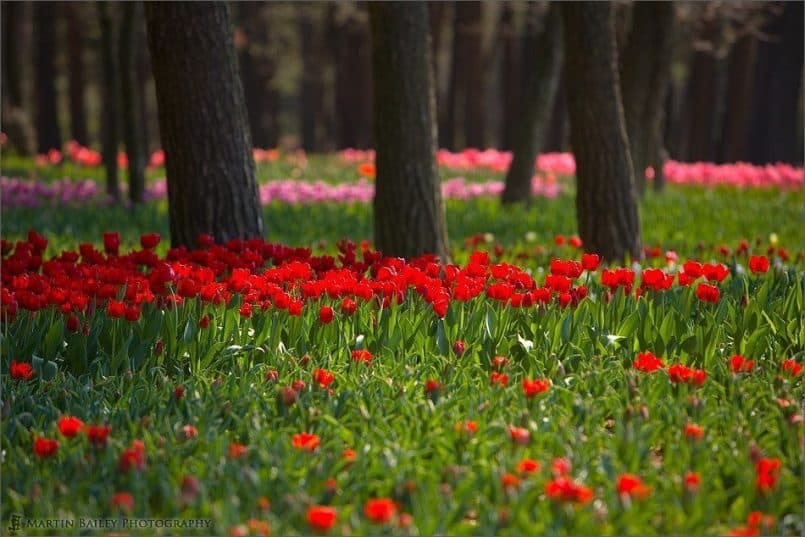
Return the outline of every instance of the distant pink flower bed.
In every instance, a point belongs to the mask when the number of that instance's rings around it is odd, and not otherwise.
[[[87,202],[104,202],[104,191],[102,186],[92,180],[76,181],[65,179],[48,183],[15,178],[0,177],[0,187],[3,207],[36,207],[49,203],[65,205]],[[275,201],[291,204],[311,204],[328,202],[343,203],[368,203],[374,198],[374,184],[361,178],[358,182],[333,184],[320,181],[277,180],[259,186],[261,204],[267,205]],[[480,183],[468,183],[461,176],[442,182],[442,191],[445,198],[466,200],[478,197],[500,195],[505,185],[500,181],[491,181]],[[534,196],[554,198],[561,192],[563,186],[536,175],[532,182],[532,192]],[[148,187],[145,196],[148,201],[167,197],[167,184],[163,178]]]
[[[677,184],[688,184],[708,186],[725,185],[746,188],[757,188],[770,187],[791,189],[805,187],[805,169],[784,163],[769,164],[761,166],[744,163],[717,164],[704,162],[685,163],[669,160],[664,164],[663,169],[667,182]],[[507,151],[468,149],[455,153],[442,149],[437,154],[437,162],[444,167],[463,170],[486,169],[499,172],[505,172],[511,163],[512,153]],[[575,175],[575,162],[572,153],[546,153],[538,156],[535,163],[536,172],[553,173],[559,175]],[[374,150],[363,150],[347,149],[340,152],[341,158],[346,162],[374,162]],[[654,169],[648,168],[645,176],[651,180],[654,176]]]

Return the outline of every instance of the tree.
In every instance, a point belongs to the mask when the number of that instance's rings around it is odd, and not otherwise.
[[[123,4],[123,16],[120,31],[119,59],[122,82],[121,87],[121,102],[123,131],[128,163],[129,198],[133,205],[144,201],[145,183],[146,150],[144,138],[144,126],[141,120],[143,114],[140,108],[142,100],[139,94],[141,87],[138,81],[138,51],[140,47],[138,40],[140,22],[142,18],[142,6],[140,2],[132,1]]]
[[[325,115],[323,63],[325,59],[325,53],[322,36],[316,27],[317,17],[320,13],[316,5],[306,5],[299,10],[299,18],[302,62],[300,114],[302,146],[306,151],[321,151],[323,144],[323,119]],[[328,10],[328,16],[334,17],[334,12],[338,9],[338,5],[331,5]],[[338,31],[333,31],[333,37],[336,38]]]
[[[55,83],[55,47],[57,6],[50,2],[38,2],[33,5],[35,44],[35,78],[36,112],[35,120],[37,135],[37,151],[44,154],[51,149],[61,149],[61,136],[58,117],[57,98]]]
[[[277,146],[278,136],[275,114],[277,96],[271,85],[274,68],[274,62],[268,53],[268,25],[264,17],[271,4],[252,2],[237,2],[232,5],[236,10],[237,25],[235,42],[248,114],[248,119],[253,143],[255,147],[263,148]]]
[[[655,169],[661,167],[658,157],[662,143],[662,124],[666,93],[670,80],[673,31],[675,21],[674,4],[668,0],[653,2],[637,2],[633,4],[631,29],[627,36],[620,69],[623,105],[636,185],[639,195],[645,191],[645,171],[648,166],[656,164]]]
[[[2,115],[3,131],[9,136],[9,143],[21,155],[31,155],[35,149],[35,138],[30,117],[26,110],[24,83],[26,65],[30,56],[30,33],[26,31],[31,19],[31,5],[20,2],[2,2],[0,6],[2,27],[2,72],[0,79],[2,102]]]
[[[566,60],[565,73],[571,144],[576,160],[577,189],[576,206],[579,233],[587,250],[597,252],[609,261],[623,260],[628,256],[635,260],[643,257],[633,172],[624,122],[619,85],[612,4],[607,2],[562,3]]]
[[[554,3],[550,7],[541,32],[538,37],[533,26],[529,31],[523,52],[525,59],[526,89],[518,123],[518,135],[514,142],[513,158],[505,179],[505,188],[502,194],[503,203],[525,202],[529,203],[531,199],[531,183],[536,157],[542,146],[555,99],[563,57],[561,18],[558,5]]]
[[[71,138],[84,146],[89,144],[86,121],[84,101],[85,75],[83,57],[85,31],[81,4],[70,2],[62,4],[66,10],[67,22],[67,47],[68,51],[67,58],[69,73],[69,102]]]
[[[118,153],[120,141],[120,78],[118,58],[116,53],[117,47],[117,30],[109,2],[103,1],[97,4],[101,34],[101,48],[103,81],[102,88],[102,98],[103,104],[101,146],[102,161],[105,169],[107,194],[113,201],[120,201],[120,192],[118,176]]]
[[[797,112],[801,93],[800,89],[803,75],[803,2],[782,3],[780,14],[770,18],[763,31],[769,37],[760,43],[758,52],[752,110],[753,114],[748,143],[750,161],[757,164],[781,161],[794,163],[798,158],[801,147],[797,142],[802,130],[797,127]]]
[[[365,149],[372,146],[371,134],[372,126],[371,112],[372,108],[372,81],[368,16],[364,8],[359,5],[342,4],[337,6],[336,19],[341,19],[335,37],[335,101],[337,113],[337,134],[338,146]]]
[[[228,3],[220,2],[199,4],[190,2],[146,2],[145,7],[149,46],[156,89],[160,130],[166,159],[171,240],[173,246],[195,246],[200,233],[210,234],[219,242],[263,236],[263,223],[242,86],[234,47]]]
[[[445,135],[445,140],[453,149],[460,146],[479,147],[485,146],[485,121],[483,110],[484,99],[483,68],[477,64],[483,61],[482,18],[482,6],[479,0],[454,3],[453,50],[450,85],[450,98],[448,114],[448,131]],[[459,144],[458,133],[462,133],[461,144]]]
[[[448,258],[445,216],[435,158],[436,146],[435,100],[427,5],[423,2],[374,2],[369,4],[374,86],[374,131],[377,173],[374,206],[375,246],[387,255],[409,257],[431,252],[444,259]]]

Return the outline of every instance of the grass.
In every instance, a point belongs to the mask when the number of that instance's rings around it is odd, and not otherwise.
[[[775,517],[766,534],[795,535],[805,531],[802,515],[805,373],[794,376],[782,369],[784,359],[805,363],[805,281],[801,253],[805,248],[805,192],[713,190],[673,187],[662,197],[649,192],[640,209],[645,243],[677,251],[681,259],[722,260],[730,269],[717,304],[701,303],[693,286],[627,296],[619,289],[609,301],[598,272],[583,275],[573,285],[586,285],[590,294],[575,307],[514,308],[482,295],[465,302],[453,300],[443,320],[410,288],[404,304],[382,309],[361,300],[353,316],[340,313],[340,299],[310,299],[299,317],[275,308],[244,318],[238,313],[241,297],[225,308],[191,300],[167,311],[148,304],[136,324],[109,318],[103,307],[82,317],[94,330],[88,337],[67,333],[63,316],[49,309],[2,326],[3,472],[2,514],[4,529],[14,512],[30,519],[109,517],[211,519],[214,534],[259,535],[268,526],[273,535],[312,534],[306,516],[311,505],[332,505],[338,513],[330,534],[471,535],[722,535],[745,527],[753,510]],[[573,198],[566,193],[555,200],[536,199],[531,209],[502,209],[495,199],[447,204],[448,225],[455,261],[466,264],[471,253],[463,240],[479,233],[491,233],[504,249],[502,259],[527,267],[542,286],[550,257],[578,258],[578,250],[553,244],[555,235],[575,233]],[[87,241],[102,249],[101,232],[120,230],[125,250],[138,244],[139,234],[153,230],[167,237],[166,204],[152,203],[131,211],[121,208],[6,209],[3,215],[3,238],[21,241],[31,228],[50,238],[46,258]],[[268,241],[315,247],[319,253],[333,253],[339,238],[371,239],[370,207],[327,204],[307,207],[274,204],[264,209]],[[766,254],[772,233],[791,257],[762,275],[746,274],[747,257],[720,254],[714,247],[749,241],[750,254]],[[591,489],[594,498],[582,504],[552,500],[545,489],[554,477],[551,463],[560,456],[570,462],[569,478]],[[56,428],[60,416],[77,416],[87,424],[108,424],[112,428],[106,448],[92,447],[83,433],[67,439]],[[375,525],[363,510],[369,498],[392,498],[398,510],[391,524]],[[667,367],[676,362],[708,372],[703,386],[673,383]],[[145,461],[142,471],[120,471],[120,456],[136,439],[144,443]],[[632,365],[638,354],[647,350],[663,358],[665,370],[643,374]],[[781,462],[772,487],[757,488],[759,458]],[[34,361],[38,374],[28,382],[10,378],[10,360]],[[36,435],[59,440],[59,450],[53,458],[38,458],[32,450]],[[625,474],[638,475],[647,488],[630,495],[617,492],[618,478]],[[522,390],[523,379],[550,379],[550,389],[530,399]],[[311,452],[293,447],[293,436],[304,432],[317,434],[321,444]],[[756,362],[751,371],[734,373],[729,359],[739,353]],[[368,348],[375,357],[369,365],[352,361],[349,351]],[[319,307],[332,304],[337,316],[330,325],[319,322]],[[85,372],[74,366],[75,348],[85,349],[90,362]],[[516,469],[524,458],[540,463],[538,472],[523,475]],[[131,493],[132,509],[112,506],[115,493]],[[511,441],[511,425],[529,430],[528,443]],[[327,389],[316,385],[316,368],[334,373]],[[684,434],[687,423],[702,427],[702,439]],[[700,477],[698,489],[684,485],[689,471]],[[230,456],[232,443],[248,446],[242,457]],[[455,425],[469,420],[478,424],[473,435]],[[508,384],[491,383],[492,373],[508,375]],[[451,345],[463,340],[467,351],[459,357]],[[211,317],[210,329],[197,327],[204,313]],[[54,531],[28,529],[24,535],[45,535]],[[344,458],[344,449],[355,450],[354,461]],[[428,392],[430,379],[441,386]],[[177,534],[153,528],[148,533]]]

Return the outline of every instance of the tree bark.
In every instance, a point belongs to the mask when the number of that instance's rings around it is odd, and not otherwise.
[[[102,97],[103,104],[101,146],[102,159],[105,170],[107,195],[114,201],[120,201],[120,194],[117,159],[120,141],[120,75],[117,54],[117,29],[111,12],[112,6],[106,1],[97,3],[101,33],[101,42],[102,70],[103,74]]]
[[[55,62],[56,13],[58,12],[58,6],[51,2],[38,2],[33,5],[35,42],[35,89],[37,106],[36,112],[37,150],[40,154],[52,149],[61,149],[61,137],[57,105]]]
[[[24,87],[26,64],[30,55],[30,41],[29,34],[26,30],[30,23],[32,7],[21,2],[4,2],[0,5],[2,25],[2,72],[0,79],[2,102],[3,131],[9,136],[9,145],[22,155],[27,156],[33,154],[35,149],[35,139],[33,126],[27,110]]]
[[[84,44],[84,33],[85,33],[80,4],[72,3],[65,3],[64,6],[67,12],[67,38],[69,81],[70,122],[72,139],[85,146],[89,144],[86,122],[84,101],[85,79],[83,56]]]
[[[565,71],[572,146],[576,161],[577,188],[576,205],[579,232],[586,249],[600,254],[607,260],[642,259],[642,247],[633,172],[624,121],[619,84],[617,55],[612,5],[607,2],[562,3],[566,60]]]
[[[435,103],[427,5],[423,2],[377,2],[369,5],[371,27],[374,86],[374,126],[377,174],[374,207],[375,241],[378,249],[387,255],[409,258],[427,253],[435,254],[444,260],[448,259],[446,221],[435,159],[436,145]]]
[[[531,203],[531,183],[534,172],[536,156],[542,147],[556,94],[562,62],[563,53],[561,23],[561,17],[558,5],[554,3],[550,7],[538,39],[531,30],[531,38],[527,40],[523,53],[528,60],[525,66],[527,80],[526,91],[520,117],[517,122],[519,133],[514,145],[513,159],[505,179],[505,188],[501,197],[503,204],[519,202]]]
[[[682,160],[697,161],[715,161],[715,150],[717,134],[717,111],[719,96],[718,74],[722,63],[716,55],[714,50],[697,50],[694,54],[687,89],[687,119],[683,139],[684,150],[680,156]],[[703,36],[709,43],[720,43],[722,32],[722,22],[714,18],[706,21],[703,30]]]
[[[482,18],[482,5],[480,1],[473,0],[456,4],[457,16],[457,30],[461,39],[459,49],[461,53],[457,59],[458,67],[463,75],[464,93],[463,112],[465,145],[469,147],[482,148],[486,146],[486,126],[484,114],[484,69],[477,64],[483,61]]]
[[[218,242],[263,236],[263,223],[243,93],[234,46],[228,4],[223,2],[199,4],[188,2],[146,2],[145,7],[149,43],[157,95],[159,121],[166,158],[171,239],[173,246],[196,246],[199,233],[211,234]]]
[[[750,161],[756,164],[775,162],[795,162],[799,157],[797,123],[797,114],[803,71],[803,4],[799,2],[785,2],[781,14],[770,20],[763,31],[770,37],[759,44],[752,123],[748,140]]]
[[[335,45],[336,53],[336,85],[337,131],[338,146],[364,149],[372,147],[372,84],[370,34],[368,20],[368,15],[363,7],[358,4],[349,14],[347,19],[342,22],[338,31]]]
[[[673,31],[675,19],[673,2],[668,1],[636,2],[632,9],[632,28],[628,34],[620,69],[623,105],[637,191],[641,196],[645,190],[645,171],[648,166],[656,163],[662,141],[661,127],[666,94],[670,79]]]
[[[746,161],[746,143],[750,119],[753,86],[757,52],[757,38],[752,35],[745,35],[732,48],[729,56],[727,100],[727,107],[721,140],[722,144],[719,157],[722,162]]]
[[[301,49],[302,58],[301,119],[301,129],[302,147],[307,151],[313,152],[320,151],[322,147],[320,133],[321,120],[324,116],[324,83],[323,79],[321,38],[316,31],[310,6],[307,6],[300,11]],[[344,110],[337,110],[338,116],[349,113]],[[337,5],[330,8],[337,9]],[[340,38],[336,34],[336,39]]]
[[[144,202],[146,153],[144,143],[143,126],[141,122],[142,113],[140,109],[141,99],[139,94],[140,88],[138,81],[137,51],[140,47],[137,37],[142,15],[142,6],[140,2],[132,1],[123,4],[123,16],[121,25],[119,50],[120,56],[120,69],[122,81],[121,88],[121,99],[124,141],[128,158],[128,170],[129,198],[132,204],[138,204]]]
[[[514,147],[517,137],[517,127],[520,121],[520,115],[522,103],[523,74],[521,54],[523,53],[514,19],[512,4],[507,2],[503,4],[500,22],[503,53],[502,70],[503,122],[500,135],[502,141],[500,149],[510,150]]]

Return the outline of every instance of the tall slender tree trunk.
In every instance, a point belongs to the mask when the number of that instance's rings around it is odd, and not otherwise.
[[[30,39],[25,27],[29,25],[31,14],[31,6],[21,2],[3,2],[0,4],[2,27],[2,72],[0,78],[2,105],[3,131],[8,135],[10,144],[19,153],[26,156],[34,153],[36,143],[30,117],[27,110],[24,87],[25,70],[30,54]]]
[[[338,30],[335,46],[336,66],[336,78],[337,138],[339,147],[367,148],[371,146],[372,136],[372,82],[370,36],[368,17],[364,7],[357,5]]]
[[[670,80],[673,31],[675,19],[673,2],[667,1],[637,2],[632,7],[632,27],[626,38],[626,44],[621,61],[620,71],[624,112],[637,190],[641,196],[645,190],[645,171],[648,166],[656,163],[662,141],[661,125],[666,93]]]
[[[158,132],[152,133],[150,129],[158,130],[151,120],[156,114],[154,109],[148,107],[153,102],[151,80],[152,72],[147,43],[147,37],[144,14],[140,16],[137,40],[138,44],[137,53],[137,82],[138,86],[137,95],[139,100],[138,107],[140,115],[142,138],[142,143],[146,156],[149,156],[152,148],[160,148]]]
[[[530,204],[531,196],[531,181],[533,176],[536,157],[542,146],[555,98],[562,62],[563,53],[561,17],[558,4],[552,3],[539,37],[534,35],[535,31],[531,30],[531,39],[527,40],[523,53],[528,60],[524,70],[527,74],[527,85],[520,117],[517,123],[519,131],[514,147],[513,159],[506,176],[505,187],[501,198],[503,203],[525,202]]]
[[[549,152],[562,152],[567,150],[567,138],[568,124],[566,98],[566,93],[563,70],[561,68],[558,82],[556,96],[552,110],[544,147],[542,151]]]
[[[300,12],[300,22],[302,55],[301,122],[301,129],[302,147],[307,151],[313,152],[321,150],[320,135],[319,135],[321,120],[324,116],[324,85],[322,67],[322,52],[320,44],[321,39],[317,32],[314,24],[313,15],[310,11],[312,7],[308,6]],[[340,116],[348,111],[338,111]],[[336,9],[335,5],[330,9]]]
[[[752,35],[745,35],[732,48],[728,60],[729,64],[727,98],[725,120],[723,126],[722,143],[719,153],[719,159],[724,162],[746,161],[746,142],[749,126],[753,86],[757,52],[757,38]]]
[[[33,4],[35,44],[35,78],[37,149],[38,153],[46,153],[49,149],[61,149],[61,137],[57,104],[57,97],[55,83],[55,57],[56,15],[58,11],[58,6],[51,2],[38,2]]]
[[[375,240],[377,248],[386,255],[412,257],[427,253],[436,254],[445,261],[448,257],[445,216],[435,158],[436,146],[435,100],[427,5],[423,2],[379,2],[369,4],[372,38],[372,49],[375,105],[374,118],[377,175],[374,205]]]
[[[85,79],[83,56],[84,46],[84,26],[80,4],[72,3],[64,3],[64,7],[67,12],[67,42],[68,56],[70,117],[71,135],[74,140],[83,145],[89,145],[86,122],[84,101]]]
[[[509,150],[514,147],[517,137],[517,127],[520,121],[520,114],[522,102],[523,75],[521,55],[523,51],[520,46],[518,34],[514,19],[512,4],[507,2],[503,4],[500,23],[503,53],[502,68],[502,97],[503,119],[501,133],[501,149]]]
[[[781,161],[786,162],[795,162],[800,154],[796,144],[799,137],[797,130],[797,114],[803,71],[803,2],[798,2],[782,3],[782,12],[770,20],[763,31],[769,38],[760,43],[755,82],[756,91],[753,100],[753,115],[749,138],[749,156],[752,162],[758,164]]]
[[[273,60],[266,51],[268,44],[267,25],[262,16],[262,11],[270,8],[270,4],[250,2],[241,2],[232,4],[237,11],[236,45],[253,145],[262,148],[276,146],[276,124],[271,116],[276,97],[271,87],[271,80],[273,73]]]
[[[717,109],[719,97],[718,73],[720,66],[720,62],[713,50],[699,50],[694,53],[687,89],[687,117],[685,134],[683,138],[685,149],[681,156],[684,160],[697,161],[715,161],[715,148],[717,133]],[[718,19],[706,20],[703,32],[703,37],[713,44],[721,41],[722,23]]]
[[[263,236],[263,221],[256,180],[244,97],[233,40],[229,6],[223,2],[198,4],[190,2],[146,2],[145,7],[149,43],[157,94],[160,129],[166,155],[171,241],[173,246],[195,246],[200,233],[210,234],[219,242]]]
[[[482,25],[482,5],[480,1],[473,0],[456,4],[459,24],[458,28],[461,39],[461,54],[459,66],[464,78],[464,108],[463,112],[465,145],[478,148],[485,147],[486,143],[486,124],[484,114],[484,83]]]
[[[120,69],[122,81],[121,88],[121,99],[124,141],[128,158],[128,170],[129,198],[133,205],[144,202],[146,153],[143,137],[143,126],[141,122],[142,113],[139,107],[141,102],[139,94],[140,87],[138,83],[137,52],[140,47],[138,40],[139,27],[142,17],[142,3],[134,1],[123,4],[123,14],[120,33]]]
[[[641,235],[637,209],[637,199],[620,94],[616,43],[614,33],[613,7],[609,2],[562,3],[566,60],[565,71],[572,146],[576,159],[577,190],[576,203],[579,232],[586,249],[598,253],[610,261],[622,260],[628,256],[635,260],[642,257]]]
[[[117,31],[115,22],[111,12],[112,8],[109,2],[102,1],[97,4],[101,31],[101,42],[102,70],[103,74],[102,97],[103,102],[101,147],[102,158],[105,170],[107,195],[114,201],[119,201],[120,193],[117,158],[120,141],[120,75],[117,54]]]
[[[432,37],[432,49],[434,68],[434,81],[436,88],[437,116],[438,130],[438,146],[446,148],[453,146],[452,136],[453,132],[450,122],[452,117],[453,99],[452,91],[455,85],[453,65],[454,63],[452,35],[455,31],[454,18],[455,2],[434,1],[428,3]]]

